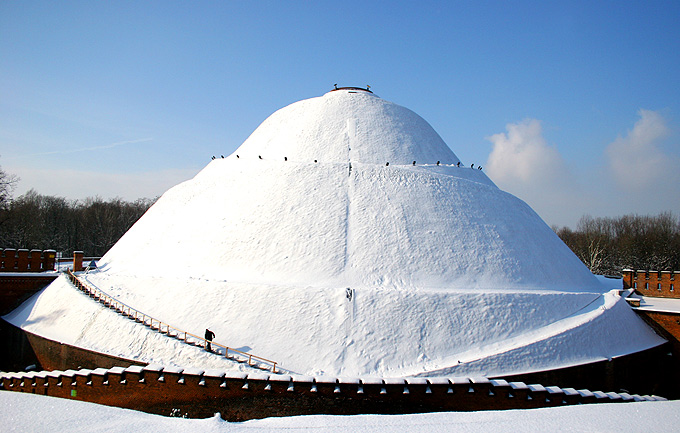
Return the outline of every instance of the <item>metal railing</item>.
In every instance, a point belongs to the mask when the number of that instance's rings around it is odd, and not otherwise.
[[[66,269],[66,274],[70,281],[74,286],[105,306],[135,321],[143,324],[153,330],[192,345],[207,348],[209,344],[221,349],[213,349],[212,352],[230,359],[240,362],[246,362],[251,366],[263,368],[260,363],[267,365],[271,369],[273,373],[277,373],[277,362],[212,341],[207,340],[195,334],[190,333],[139,311],[121,302],[97,288],[84,284],[70,269]]]

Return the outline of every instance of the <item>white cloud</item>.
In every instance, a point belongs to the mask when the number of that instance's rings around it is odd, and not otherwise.
[[[486,138],[493,143],[493,149],[488,158],[485,169],[491,178],[500,188],[517,196],[526,201],[550,224],[566,225],[579,216],[571,215],[578,212],[573,204],[583,198],[577,193],[577,186],[564,160],[556,147],[549,146],[543,136],[541,122],[536,119],[526,119],[520,122],[506,125],[507,132],[495,134]]]
[[[526,201],[549,224],[574,226],[580,217],[585,214],[596,216],[619,216],[632,213],[645,214],[657,214],[664,211],[680,212],[677,198],[680,193],[680,150],[677,142],[663,141],[670,136],[671,130],[659,112],[641,109],[638,113],[640,117],[627,134],[616,139],[603,150],[604,162],[600,167],[569,167],[556,147],[548,145],[544,137],[540,121],[532,118],[506,125],[507,132],[493,135],[487,138],[493,145],[485,169],[493,181],[502,189]]]
[[[663,117],[657,112],[649,110],[640,109],[638,113],[640,118],[625,137],[619,137],[607,147],[606,152],[610,172],[613,178],[621,188],[631,190],[636,193],[644,192],[654,188],[660,187],[669,182],[678,182],[678,175],[674,169],[678,163],[676,156],[666,155],[656,144],[669,135],[669,130]]]
[[[71,199],[81,199],[97,196],[107,199],[118,197],[127,200],[134,200],[140,198],[153,198],[160,195],[173,186],[192,177],[197,173],[199,169],[169,169],[139,173],[106,173],[60,169],[50,170],[8,166],[5,171],[18,175],[20,179],[14,194],[15,198],[31,189],[35,189],[40,194],[64,197]]]
[[[507,133],[499,133],[486,138],[495,145],[487,161],[486,169],[498,183],[529,187],[536,181],[549,182],[562,177],[566,172],[566,167],[561,156],[556,148],[548,146],[543,136],[541,122],[536,119],[526,119],[521,122],[506,125]]]

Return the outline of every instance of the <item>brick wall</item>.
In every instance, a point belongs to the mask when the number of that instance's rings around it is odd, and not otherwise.
[[[56,279],[57,275],[53,273],[51,274],[39,274],[27,273],[23,275],[11,275],[0,273],[0,315],[7,314],[19,306],[21,303]]]
[[[657,323],[665,330],[677,340],[680,340],[680,313],[662,312],[653,311],[645,310],[636,310],[637,313],[651,318]]]
[[[635,309],[635,312],[659,334],[668,340],[671,344],[672,349],[675,356],[680,363],[680,313],[647,310],[643,309]],[[676,371],[680,369],[676,367]]]
[[[680,398],[680,362],[680,314],[671,312],[653,311],[645,309],[634,308],[635,312],[660,335],[670,342],[662,347],[666,347],[664,359],[668,367],[662,368],[647,362],[639,362],[638,374],[645,378],[656,375],[660,375],[665,376],[665,383],[676,392],[669,392],[661,395],[673,395],[674,400]]]
[[[547,407],[598,402],[654,401],[663,398],[620,393],[579,390],[496,380],[482,378],[441,377],[433,378],[346,378],[293,376],[262,373],[237,373],[214,370],[187,369],[149,365],[145,367],[139,366],[22,373],[6,373],[0,376],[2,389],[91,402],[155,413],[168,416],[172,414],[193,417],[210,417],[218,412],[230,422],[275,416],[289,416],[311,414],[387,414]]]
[[[42,367],[54,371],[50,377],[61,374],[59,370],[69,372],[68,379],[47,384],[32,380],[11,390],[69,398],[169,415],[173,410],[195,417],[208,417],[219,411],[227,420],[236,421],[255,418],[309,414],[408,413],[437,411],[527,408],[599,401],[622,401],[631,399],[625,392],[612,400],[600,394],[576,391],[572,388],[543,387],[525,385],[536,380],[582,387],[618,390],[624,388],[634,392],[674,397],[653,384],[658,382],[656,373],[668,382],[667,368],[657,365],[660,358],[666,361],[667,346],[599,363],[548,372],[503,378],[336,378],[275,375],[265,371],[246,374],[212,370],[161,368],[82,349],[26,333]],[[620,370],[629,364],[648,366],[652,370],[641,375],[638,370]],[[620,379],[640,378],[648,386],[640,387]],[[125,365],[102,379],[102,370],[117,365]],[[677,389],[675,381],[670,381],[671,390]],[[99,382],[100,388],[91,388]]]
[[[623,269],[623,279],[624,289],[633,288],[640,294],[644,296],[676,298],[680,298],[680,291],[677,284],[680,279],[680,272],[676,271],[659,271],[639,270]]]
[[[93,368],[102,367],[106,368],[117,366],[146,365],[146,363],[105,354],[84,349],[74,346],[55,341],[24,331],[32,349],[38,360],[41,367],[47,370],[63,370],[75,368]]]

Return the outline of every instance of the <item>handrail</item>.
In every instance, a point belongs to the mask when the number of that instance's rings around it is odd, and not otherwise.
[[[146,326],[160,333],[182,340],[187,344],[200,345],[207,348],[208,344],[223,348],[225,358],[230,358],[229,353],[230,351],[243,357],[247,358],[248,365],[253,366],[253,360],[262,362],[266,364],[271,364],[272,372],[276,374],[277,362],[212,341],[188,332],[141,312],[118,300],[99,289],[91,287],[80,280],[70,269],[66,269],[66,274],[73,285],[107,307],[115,310],[133,320],[142,322]],[[240,360],[235,355],[233,359]],[[218,350],[216,354],[220,354]]]

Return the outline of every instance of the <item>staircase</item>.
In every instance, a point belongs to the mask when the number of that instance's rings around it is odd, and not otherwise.
[[[211,353],[239,362],[245,363],[255,368],[271,370],[273,373],[277,373],[277,362],[212,341],[208,341],[204,338],[173,326],[139,311],[121,302],[97,288],[90,286],[78,278],[71,270],[67,269],[65,273],[70,282],[77,288],[94,300],[126,317],[170,338],[178,339],[186,344],[207,349],[209,343],[212,347]]]

